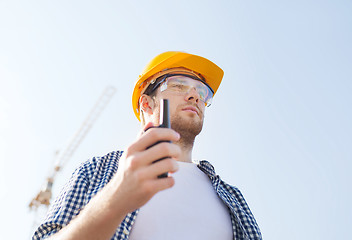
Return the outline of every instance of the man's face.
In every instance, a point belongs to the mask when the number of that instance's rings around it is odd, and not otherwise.
[[[156,94],[155,99],[155,107],[153,113],[158,120],[160,116],[160,99],[169,99],[169,107],[170,113],[171,127],[182,135],[187,138],[189,137],[194,139],[201,131],[203,125],[205,105],[200,99],[200,95],[195,88],[186,93],[180,93],[167,89],[161,92],[160,87],[159,87]]]

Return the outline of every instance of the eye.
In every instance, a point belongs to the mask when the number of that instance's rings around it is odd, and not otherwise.
[[[185,84],[183,82],[177,81],[169,81],[168,86],[171,89],[177,90],[181,90],[181,91],[185,89]]]
[[[201,99],[205,100],[205,99],[208,95],[208,91],[206,89],[202,88],[198,88],[197,90],[199,95],[200,95]]]
[[[179,83],[175,82],[171,84],[171,87],[180,87],[182,85]]]

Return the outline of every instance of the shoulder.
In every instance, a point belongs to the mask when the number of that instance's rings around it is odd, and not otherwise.
[[[57,205],[67,204],[69,202],[80,202],[83,207],[89,200],[102,188],[108,183],[115,173],[117,171],[119,159],[120,159],[122,152],[118,151],[114,151],[100,157],[94,157],[80,164],[72,174],[68,182],[64,186],[61,191],[59,197],[57,198],[53,207]]]
[[[113,151],[103,156],[99,156],[91,158],[84,162],[78,167],[74,173],[79,173],[87,175],[87,177],[91,177],[92,174],[95,174],[101,172],[110,171],[114,172],[118,169],[119,160],[123,152],[121,151]]]
[[[249,209],[244,197],[241,192],[237,187],[230,184],[226,182],[218,175],[217,175],[214,167],[209,161],[203,160],[198,162],[198,166],[210,179],[214,187],[215,191],[217,191],[219,195],[219,197],[223,199],[224,202],[229,206],[237,205],[246,210],[250,210]]]
[[[240,238],[253,239],[262,239],[260,230],[256,221],[244,197],[241,192],[238,188],[234,186],[229,184],[220,178],[220,176],[216,174],[214,166],[208,161],[203,160],[198,163],[198,167],[209,177],[212,183],[214,188],[218,195],[227,206],[229,208],[234,227],[235,236],[240,236]]]
[[[77,216],[94,195],[108,183],[116,171],[117,171],[119,160],[122,154],[122,151],[114,151],[100,157],[94,157],[80,164],[73,173],[69,181],[65,184],[60,193],[51,207],[44,222],[40,225],[34,234],[33,239],[41,239],[56,233],[63,227],[69,223],[75,216]]]
[[[82,163],[75,171],[72,175],[71,180],[76,180],[79,178],[84,178],[89,185],[89,189],[93,191],[93,195],[110,181],[110,180],[116,172],[118,168],[119,163],[119,159],[120,159],[123,152],[121,151],[113,151],[103,156],[94,157]]]

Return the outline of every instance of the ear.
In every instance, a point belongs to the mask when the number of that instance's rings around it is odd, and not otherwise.
[[[140,98],[140,106],[141,110],[147,114],[151,115],[152,114],[153,114],[154,105],[154,101],[150,96],[143,94]]]

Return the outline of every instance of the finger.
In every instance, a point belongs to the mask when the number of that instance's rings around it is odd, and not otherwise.
[[[150,179],[155,179],[162,174],[167,173],[173,173],[179,170],[179,166],[176,160],[171,158],[166,158],[156,162],[145,168],[145,178]]]
[[[157,192],[173,187],[175,183],[175,181],[173,177],[169,176],[170,177],[162,178],[157,178],[153,180],[150,181],[152,181],[151,184],[153,184],[153,187],[156,192]]]
[[[133,144],[129,147],[129,150],[133,152],[137,151],[139,152],[143,151],[154,144],[161,141],[178,141],[180,137],[180,135],[175,131],[171,129],[165,128],[151,128],[146,132]]]
[[[142,165],[146,166],[151,164],[157,160],[164,158],[170,158],[177,159],[181,156],[181,151],[180,147],[175,144],[167,142],[161,142],[146,150],[138,154],[138,158],[139,158],[141,162],[140,165]]]
[[[160,159],[167,158],[172,158],[177,160],[181,154],[181,150],[179,146],[175,144],[167,142],[161,142],[150,148],[146,150],[138,152],[132,153],[131,152],[131,146],[124,152],[124,156],[125,162],[121,163],[121,167],[123,164],[132,170],[136,170],[150,165],[156,161]],[[125,156],[130,155],[130,158]]]

